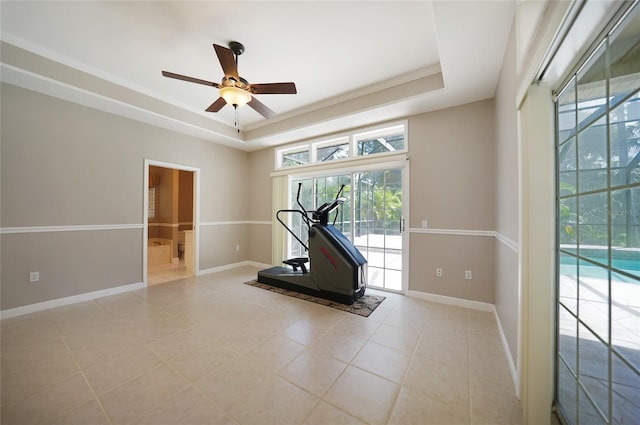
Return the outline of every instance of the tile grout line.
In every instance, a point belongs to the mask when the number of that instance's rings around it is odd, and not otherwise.
[[[357,366],[353,362],[368,343],[371,342],[376,343],[370,339],[375,333],[382,325],[384,321],[378,321],[374,321],[378,324],[374,331],[365,339],[366,341],[354,355],[350,361],[348,362],[347,366],[339,376],[334,382],[332,386],[336,383],[345,372],[348,368],[350,366],[367,373],[385,380],[395,385],[398,385],[398,391],[396,395],[393,403],[390,410],[387,415],[385,423],[388,423],[399,394],[401,388],[401,384],[399,384],[385,377],[379,375],[373,372],[369,371]],[[357,418],[365,423],[369,423],[365,419],[354,415],[354,414],[347,412],[348,414]],[[345,320],[348,316],[345,316]],[[332,405],[334,404],[328,403]]]
[[[366,341],[353,356],[349,362],[344,362],[327,353],[324,354],[336,360],[346,363],[346,366],[324,393],[316,405],[323,401],[328,404],[354,418],[361,421],[366,424],[370,423],[365,420],[365,419],[358,416],[351,412],[347,411],[325,399],[327,394],[345,373],[350,366],[351,366],[357,369],[381,378],[391,382],[390,380],[373,373],[360,368],[352,363],[368,342],[375,331],[368,337],[362,339]],[[327,331],[327,333],[333,330],[340,323],[351,316],[345,316],[332,325]],[[377,330],[383,322],[378,322]],[[313,412],[313,408],[305,419]]]
[[[241,424],[240,420],[216,401],[203,392],[196,384],[196,383],[187,377],[174,367],[170,362],[174,360],[194,352],[203,347],[198,347],[193,350],[181,354],[173,358],[166,360],[161,356],[147,344],[144,345],[165,363],[165,364],[181,377],[193,388],[207,400],[215,404],[227,416],[235,421],[236,423]],[[243,352],[220,342],[221,345],[233,352],[235,356],[234,358],[242,357],[253,362],[254,360],[246,356],[246,351],[247,352],[261,344],[259,343]],[[192,328],[199,323],[192,323],[186,328],[171,335],[174,335]],[[206,373],[208,374],[214,372],[214,370],[222,367],[233,360],[229,360],[222,365]],[[267,339],[280,334],[277,332],[273,332]],[[280,377],[276,371],[273,375],[275,377]],[[252,323],[257,317],[246,323]],[[171,397],[175,396],[179,392],[175,392]],[[205,346],[217,343],[217,339],[215,343],[207,344]],[[142,417],[149,413],[145,412]],[[251,390],[252,392],[255,388]]]
[[[344,368],[331,384],[324,392],[321,396],[317,396],[304,388],[300,387],[299,385],[280,375],[279,372],[295,361],[295,359],[301,356],[303,352],[309,349],[311,345],[305,346],[304,350],[277,372],[277,375],[286,381],[306,392],[314,396],[318,397],[318,400],[314,406],[304,418],[303,423],[304,423],[317,407],[320,403],[324,402],[350,416],[367,423],[364,419],[358,417],[353,414],[354,413],[348,412],[325,399],[326,395],[340,378],[342,377],[349,366],[358,367],[351,364],[353,360],[366,344],[366,342],[358,351],[349,362],[345,362],[342,360],[336,358],[328,353],[320,351],[320,354],[325,355],[346,365]],[[350,316],[345,316],[338,320],[330,326],[328,326],[326,331],[311,344],[313,344],[325,335],[334,330],[337,325]],[[358,369],[362,370],[364,369],[358,368]],[[366,340],[368,343],[369,339]]]
[[[163,362],[182,378],[189,383],[192,388],[200,394],[207,400],[214,404],[215,406],[219,407],[222,412],[229,417],[239,424],[241,424],[241,422],[215,400],[206,395],[192,380],[185,376],[170,363],[170,360],[165,360],[152,350],[149,348],[155,354],[163,360]],[[169,398],[173,398],[177,394],[181,391],[179,391],[172,394]],[[232,361],[233,360],[229,360],[219,367],[222,367]],[[188,353],[184,353],[183,355],[191,354],[194,350]],[[176,356],[173,360],[183,356]],[[235,353],[238,354],[235,350],[231,350]],[[147,412],[141,417],[143,417],[149,412]],[[206,374],[213,372],[212,370]]]
[[[390,420],[398,400],[401,391],[404,385],[408,375],[410,369],[414,361],[419,344],[423,337],[424,337],[423,332],[426,325],[426,320],[423,320],[420,330],[419,335],[411,354],[411,357],[407,365],[406,369],[400,382],[398,392],[393,402],[392,407],[386,422],[384,422],[388,424]]]
[[[59,338],[64,343],[63,338],[55,322],[49,313],[49,310],[43,310],[47,315],[51,321]],[[12,407],[20,403],[20,400],[0,406],[0,425],[2,422],[2,414],[3,410],[7,408]],[[24,347],[19,350],[21,352],[37,348],[39,344],[25,348]],[[48,384],[42,384],[35,387],[34,392],[45,388]],[[4,361],[3,357],[5,356],[0,350],[0,364],[4,365]],[[69,379],[77,374],[73,374],[59,379],[63,380]],[[0,349],[2,346],[2,333],[0,330]],[[0,395],[2,395],[2,388],[0,388]],[[3,400],[0,396],[0,401],[4,401]],[[45,346],[45,343],[40,344]]]
[[[61,332],[59,327],[52,314],[50,310],[47,311],[67,350],[80,374],[87,385],[90,389],[92,394],[100,409],[104,416],[107,420],[110,425],[113,425],[111,418],[106,411],[101,401],[96,393],[94,388],[90,383],[84,371],[80,366],[77,360],[75,355],[69,346],[64,335]],[[76,408],[83,406],[81,405],[69,409],[67,412],[69,412]],[[64,415],[59,415],[60,418]]]
[[[104,394],[114,391],[141,377],[161,368],[165,364],[167,365],[196,389],[197,389],[193,383],[176,370],[172,365],[149,346],[149,343],[140,344],[153,353],[162,362],[157,366],[130,377],[126,380],[114,386],[103,393]],[[108,414],[95,390],[88,380],[83,370],[77,362],[72,350],[69,347],[64,337],[61,333],[53,317],[51,317],[57,329],[74,361],[85,381],[89,386],[102,411],[108,419],[110,424],[113,425],[111,418]],[[115,320],[118,320],[118,317],[111,313],[107,307],[101,304],[96,300],[92,301],[101,308]],[[182,321],[181,319],[172,315],[168,312],[165,312],[176,320]],[[151,408],[140,416],[143,417],[150,412],[153,408]],[[176,331],[173,335],[181,332],[194,325],[190,325],[190,326],[180,331]],[[170,395],[170,399],[181,391],[177,391]],[[129,330],[134,330],[127,324],[124,326]],[[162,307],[155,307],[152,303],[149,307],[162,309]],[[188,353],[184,353],[183,355],[190,354]]]
[[[51,310],[45,310],[48,319],[53,326],[59,338],[62,342],[73,363],[76,367],[76,373],[60,379],[62,380],[69,379],[77,375],[81,375],[84,381],[89,387],[93,396],[99,407],[109,424],[113,425],[112,419],[108,414],[94,388],[89,381],[84,370],[77,361],[75,353],[71,350],[66,337],[62,332],[60,327]],[[162,367],[162,364],[156,367],[131,377],[125,381],[111,388],[102,394],[115,390],[144,375]],[[88,302],[107,314],[111,319],[115,320],[119,319],[105,306],[94,299]],[[77,406],[73,406],[62,412],[56,417],[59,418],[75,409],[84,406],[88,401]],[[168,363],[146,344],[142,344],[157,356],[163,363]],[[131,330],[130,326],[126,326],[127,329]],[[43,388],[47,385],[45,385],[38,388]],[[191,381],[187,379],[187,382],[191,383]]]

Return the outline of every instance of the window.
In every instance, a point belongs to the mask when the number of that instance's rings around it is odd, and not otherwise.
[[[354,159],[366,156],[407,152],[406,123],[392,124],[356,133],[352,133],[328,140],[316,140],[303,145],[276,149],[276,169],[305,166],[333,161]]]
[[[557,238],[557,301],[556,403],[559,411],[568,424],[618,424],[635,422],[640,415],[638,396],[640,392],[640,63],[637,52],[640,41],[640,14],[637,6],[627,19],[607,36],[559,94],[557,104],[557,166],[558,186],[557,215],[558,219]]]
[[[335,226],[351,240],[351,203],[350,199],[351,183],[351,175],[346,175],[317,177],[313,178],[295,179],[291,181],[290,200],[290,204],[294,209],[298,209],[296,198],[299,184],[302,184],[300,195],[300,201],[307,211],[311,211],[316,209],[324,203],[333,201],[340,190],[341,186],[345,186],[340,196],[347,198],[346,202],[338,209],[337,214],[332,215],[331,222],[335,219]],[[306,243],[308,239],[308,228],[303,222],[301,216],[297,214],[292,214],[290,218],[292,225],[291,227],[297,237]],[[290,251],[290,256],[306,256],[304,248],[292,238],[289,243]]]
[[[405,147],[405,136],[404,125],[401,125],[388,128],[355,135],[357,151],[360,156],[391,152],[403,151]]]
[[[348,158],[350,153],[350,144],[348,138],[341,138],[341,139],[315,144],[316,156],[316,162],[325,162],[335,160]]]
[[[148,190],[148,219],[155,219],[156,195],[156,188],[154,187],[149,187]]]

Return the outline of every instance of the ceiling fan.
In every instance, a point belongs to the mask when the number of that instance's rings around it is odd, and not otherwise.
[[[266,118],[271,118],[277,114],[255,98],[254,95],[265,94],[297,94],[295,83],[291,82],[267,83],[251,84],[245,79],[239,76],[237,69],[239,55],[243,53],[245,49],[241,43],[233,41],[229,43],[229,48],[215,44],[213,45],[224,73],[221,83],[212,82],[166,71],[162,71],[162,75],[166,77],[215,87],[220,90],[220,97],[207,108],[206,112],[217,112],[228,103],[236,109],[246,104]]]

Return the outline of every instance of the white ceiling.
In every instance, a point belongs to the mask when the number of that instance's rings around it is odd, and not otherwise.
[[[1,1],[0,7],[2,50],[2,81],[245,150],[302,139],[493,97],[515,9],[515,0],[477,1],[270,1],[188,2],[184,1],[28,2]],[[246,106],[238,110],[241,133],[235,130],[233,108],[227,105],[218,114],[203,111],[219,96],[215,88],[162,77],[161,69],[219,83],[224,75],[211,44],[227,45],[234,40],[245,44],[246,52],[239,57],[238,74],[253,83],[295,81],[298,91],[297,95],[262,95],[256,97],[279,115],[268,120]]]

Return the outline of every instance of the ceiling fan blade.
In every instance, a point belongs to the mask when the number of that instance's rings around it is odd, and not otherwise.
[[[246,104],[248,105],[256,111],[266,118],[271,118],[273,117],[277,114],[265,105],[259,101],[254,97],[252,97],[251,101],[250,101]]]
[[[185,81],[190,82],[211,86],[218,88],[220,88],[220,84],[213,82],[192,77],[187,76],[166,71],[162,71],[162,75],[166,77]]]
[[[240,77],[238,75],[236,62],[233,51],[228,48],[216,44],[212,44],[215,50],[222,68],[225,74],[225,76],[232,77],[239,81]]]
[[[250,89],[253,94],[296,94],[297,90],[294,82],[281,82],[279,83],[251,84],[251,89]]]
[[[218,112],[222,107],[226,105],[226,102],[224,98],[220,97],[205,110],[208,112]]]

